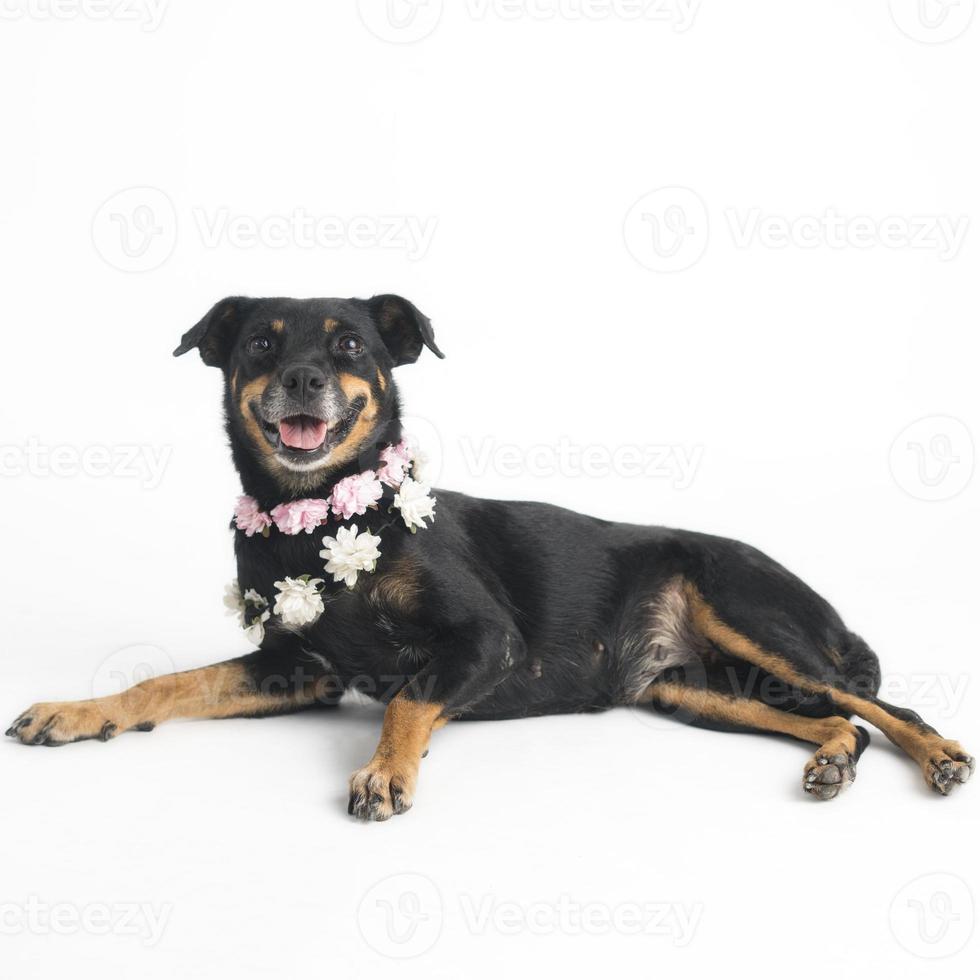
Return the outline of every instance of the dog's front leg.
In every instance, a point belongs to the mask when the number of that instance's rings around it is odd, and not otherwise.
[[[106,741],[127,730],[149,731],[162,722],[177,718],[219,718],[281,714],[321,704],[335,704],[341,693],[340,685],[322,665],[290,649],[260,651],[216,665],[150,679],[114,695],[73,702],[43,702],[32,705],[13,722],[6,734],[28,745],[58,746],[91,738]]]
[[[421,759],[426,754],[431,734],[464,709],[489,693],[526,659],[523,641],[513,624],[495,622],[470,624],[453,632],[455,639],[441,642],[429,664],[409,681],[389,703],[385,713],[379,745],[369,763],[351,775],[348,812],[360,819],[381,821],[405,812],[412,806]]]

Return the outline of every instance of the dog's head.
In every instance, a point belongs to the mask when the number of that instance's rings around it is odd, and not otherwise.
[[[177,357],[197,347],[204,363],[224,370],[228,429],[237,466],[246,471],[256,466],[282,490],[295,495],[320,486],[355,463],[397,424],[398,404],[392,368],[416,361],[425,345],[441,358],[429,320],[407,300],[389,294],[369,299],[254,299],[236,296],[220,301],[183,338],[174,353]]]

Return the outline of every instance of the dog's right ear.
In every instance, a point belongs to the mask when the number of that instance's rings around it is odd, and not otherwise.
[[[210,366],[222,367],[226,363],[236,329],[240,322],[245,306],[251,301],[246,297],[229,297],[218,302],[197,324],[184,334],[179,345],[173,352],[173,356],[178,357],[197,347],[204,363]]]

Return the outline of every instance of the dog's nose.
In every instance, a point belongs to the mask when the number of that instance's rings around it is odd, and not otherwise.
[[[316,367],[305,365],[297,365],[289,367],[283,371],[281,380],[283,386],[290,395],[301,401],[317,396],[326,384],[326,375]]]

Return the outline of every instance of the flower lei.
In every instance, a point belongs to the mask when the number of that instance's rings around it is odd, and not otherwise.
[[[236,506],[233,523],[248,537],[258,534],[269,538],[273,524],[284,535],[310,534],[330,521],[331,514],[340,522],[376,509],[386,486],[395,489],[393,504],[412,533],[427,527],[425,519],[434,519],[435,499],[425,478],[425,456],[404,441],[385,447],[380,454],[381,466],[350,476],[335,484],[329,499],[305,499],[281,503],[267,513],[260,509],[257,500],[247,495],[240,496]],[[273,605],[253,588],[242,593],[236,579],[226,589],[225,604],[230,614],[236,615],[248,639],[258,645],[264,637],[265,623],[275,614],[285,626],[299,627],[311,624],[324,612],[324,579],[305,574],[275,582],[277,590]],[[320,557],[325,559],[324,572],[353,589],[360,572],[373,573],[380,555],[381,537],[366,530],[359,532],[356,524],[338,528],[336,536],[324,536]]]

